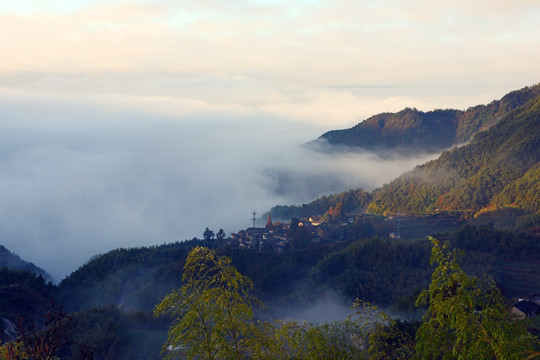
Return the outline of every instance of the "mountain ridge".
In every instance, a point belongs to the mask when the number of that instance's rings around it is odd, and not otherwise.
[[[486,130],[497,123],[509,113],[540,95],[540,84],[513,91],[505,95],[499,100],[495,100],[487,105],[479,105],[471,107],[464,111],[451,109],[438,109],[426,112],[420,111],[414,108],[406,108],[396,113],[385,112],[373,116],[348,129],[332,130],[327,132],[308,144],[324,145],[323,150],[337,150],[341,147],[382,152],[386,150],[396,149],[420,152],[427,152],[442,151],[457,145],[467,143],[476,134]]]
[[[30,262],[26,261],[22,259],[17,255],[12,252],[2,245],[0,245],[0,268],[7,268],[13,270],[21,270],[29,272],[39,276],[41,275],[46,281],[54,282],[54,278],[48,273],[43,269]]]

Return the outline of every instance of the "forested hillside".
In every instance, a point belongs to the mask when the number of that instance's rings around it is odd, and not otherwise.
[[[321,247],[310,247],[297,251],[280,254],[269,251],[260,252],[253,249],[230,248],[231,246],[198,240],[191,240],[158,246],[126,249],[117,249],[96,257],[65,278],[58,286],[58,301],[65,305],[68,310],[73,311],[95,306],[116,305],[128,310],[151,310],[162,296],[172,289],[181,285],[181,272],[188,252],[196,246],[204,245],[217,248],[219,252],[231,257],[235,266],[254,280],[257,294],[267,299],[282,296],[287,297],[296,296],[300,288],[297,288],[298,283],[307,281],[310,269],[327,254],[344,247],[345,243]]]
[[[354,190],[349,190],[342,193],[323,196],[309,203],[297,206],[293,205],[289,206],[277,205],[271,208],[270,212],[273,218],[276,219],[288,221],[294,217],[305,218],[324,214],[331,207],[336,207],[337,203],[342,203],[343,211],[350,214],[353,213],[361,213],[365,211],[371,199],[371,194],[362,189],[356,189]],[[267,217],[268,213],[263,214],[263,219]]]
[[[415,212],[457,211],[473,215],[503,207],[512,207],[525,209],[531,212],[540,212],[540,97],[509,114],[487,131],[477,134],[469,144],[444,153],[437,159],[415,168],[373,192],[373,199],[368,208],[372,213],[394,213],[398,211]]]
[[[52,276],[45,271],[34,264],[23,260],[17,255],[13,253],[7,249],[2,245],[0,245],[0,269],[5,267],[10,269],[17,270],[22,270],[30,272],[36,275],[41,275],[45,281],[53,281]]]
[[[41,275],[22,270],[13,270],[6,267],[0,269],[0,319],[5,318],[13,322],[15,322],[22,318],[29,320],[35,320],[39,319],[56,295],[56,287],[51,283],[47,284]]]
[[[192,240],[156,246],[125,249],[117,249],[95,257],[68,276],[59,285],[59,300],[70,310],[77,310],[87,308],[92,306],[115,305],[128,309],[143,309],[150,310],[159,298],[172,288],[180,285],[179,273],[183,266],[183,262],[187,254],[193,247],[202,244],[197,240]]]
[[[346,146],[381,151],[395,149],[430,152],[445,150],[455,145],[467,142],[477,133],[491,127],[511,112],[540,95],[540,84],[511,92],[502,98],[487,105],[480,105],[470,108],[465,111],[455,110],[438,110],[427,112],[423,112],[416,109],[407,108],[397,113],[384,113],[373,116],[349,129],[329,131],[321,136],[315,143],[324,141],[333,146]]]
[[[537,86],[511,93],[496,104],[503,109],[496,114],[508,112],[503,118],[497,119],[496,124],[474,136],[470,143],[442,153],[439,158],[417,167],[370,193],[361,189],[351,190],[342,193],[325,196],[303,205],[274,206],[270,211],[274,218],[305,217],[323,215],[330,207],[334,207],[341,202],[346,213],[356,213],[365,210],[373,214],[395,214],[399,211],[410,214],[423,214],[452,213],[469,218],[474,215],[491,214],[500,217],[515,217],[524,213],[538,213],[540,209],[540,95],[510,112],[507,110],[538,92],[540,85]],[[496,122],[493,118],[487,122]]]

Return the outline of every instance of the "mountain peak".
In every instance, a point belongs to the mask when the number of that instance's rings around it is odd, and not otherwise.
[[[499,100],[494,101],[487,105],[480,105],[471,107],[465,111],[449,109],[443,110],[439,109],[427,112],[422,112],[415,108],[406,108],[396,113],[383,113],[375,115],[349,129],[329,131],[313,142],[317,143],[324,143],[328,145],[327,150],[339,147],[358,148],[372,151],[401,150],[428,152],[441,151],[456,145],[468,142],[477,133],[486,130],[497,123],[506,115],[524,105],[532,99],[540,97],[540,84],[533,86],[523,88],[509,93]]]

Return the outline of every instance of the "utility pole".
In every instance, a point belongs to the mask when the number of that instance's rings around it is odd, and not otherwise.
[[[398,219],[397,234],[397,239],[400,239],[400,211],[398,208]]]

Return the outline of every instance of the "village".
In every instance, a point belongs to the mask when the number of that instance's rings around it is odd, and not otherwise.
[[[337,221],[329,221],[328,217],[319,216],[302,219],[294,218],[289,222],[273,222],[270,212],[264,227],[256,227],[255,210],[252,217],[253,226],[230,235],[229,239],[223,239],[229,247],[252,249],[261,252],[269,252],[284,253],[298,247],[309,247],[329,245],[347,240],[342,236],[335,236],[348,227],[363,225],[375,233],[372,222],[378,230],[379,236],[381,229],[384,237],[399,240],[404,232],[404,238],[423,236],[431,230],[431,226],[427,226],[426,223],[436,222],[438,226],[453,228],[461,224],[456,219],[447,217],[425,218],[414,216],[392,217],[374,217],[366,214],[356,215],[347,215],[342,217]],[[530,318],[540,314],[540,294],[534,294],[520,298],[510,305],[510,310],[517,316],[521,318]]]
[[[320,244],[336,242],[336,239],[332,239],[328,231],[328,227],[321,226],[325,223],[321,216],[305,219],[292,219],[291,223],[272,222],[271,214],[269,214],[265,227],[256,227],[254,218],[253,220],[253,226],[230,235],[229,245],[242,248],[258,249],[260,251],[273,251],[279,253],[285,252],[291,248],[291,243],[301,237],[305,245],[314,244]],[[344,227],[348,225],[345,221],[336,225]],[[355,221],[351,217],[350,222]]]
[[[424,238],[432,233],[435,229],[446,231],[457,229],[463,223],[454,217],[442,216],[419,217],[404,214],[400,216],[377,216],[366,214],[345,214],[340,211],[336,212],[337,207],[329,210],[325,215],[305,218],[293,218],[289,222],[273,221],[270,212],[264,227],[256,227],[256,212],[253,211],[252,226],[232,234],[226,239],[221,238],[229,246],[281,253],[296,248],[319,246],[350,240],[352,236],[372,237],[376,236],[393,239],[410,238]]]

